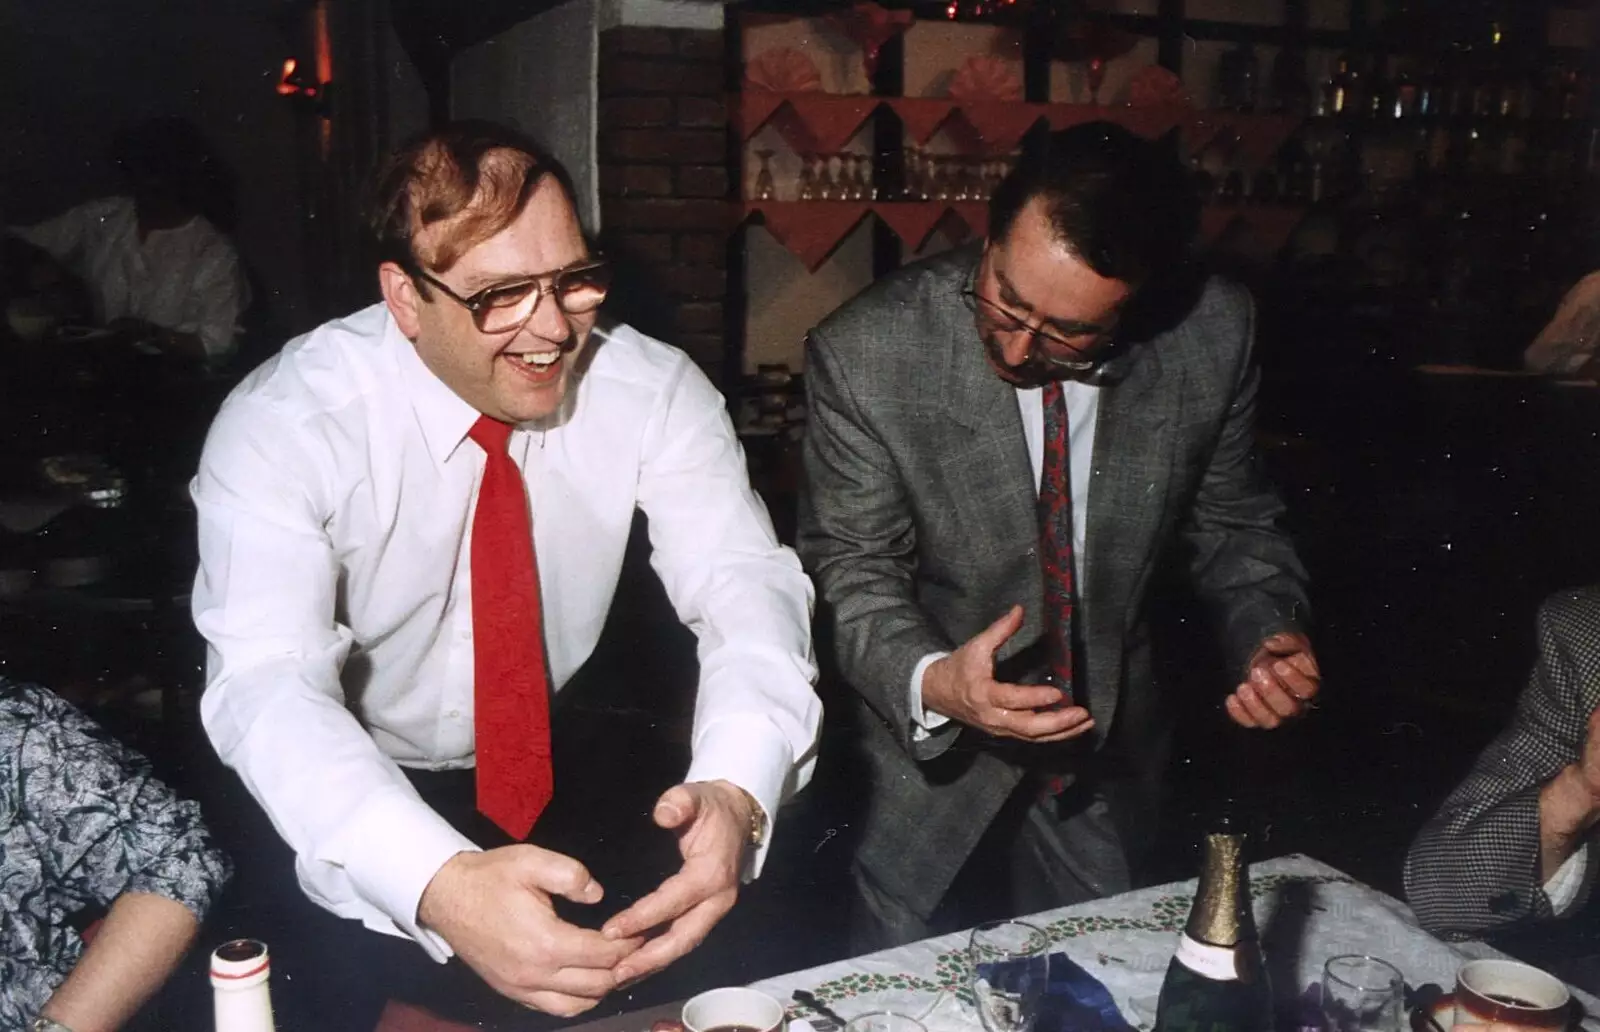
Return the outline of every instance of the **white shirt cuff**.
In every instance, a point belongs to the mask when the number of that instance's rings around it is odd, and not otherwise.
[[[431,957],[443,963],[453,952],[443,938],[421,926],[417,914],[422,895],[437,872],[457,853],[481,850],[419,799],[397,790],[384,793],[367,803],[317,860],[343,868],[359,895],[392,921],[395,930],[416,940]]]
[[[1588,859],[1589,847],[1586,843],[1570,855],[1545,885],[1544,890],[1549,900],[1554,916],[1561,917],[1571,911],[1581,895],[1588,876]]]
[[[747,882],[759,876],[772,841],[776,815],[789,782],[794,764],[788,741],[779,729],[763,720],[746,717],[730,717],[713,721],[697,733],[692,758],[685,782],[728,781],[749,793],[766,814],[767,830],[764,839],[752,853],[743,876]]]
[[[946,652],[936,652],[923,657],[914,668],[909,687],[909,711],[912,717],[912,741],[921,741],[930,737],[931,733],[949,722],[951,718],[924,708],[922,700],[922,684],[926,670],[935,662],[950,655]]]

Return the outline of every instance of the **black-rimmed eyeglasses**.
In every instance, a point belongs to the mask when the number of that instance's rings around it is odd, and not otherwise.
[[[469,311],[478,330],[487,334],[501,334],[521,329],[531,318],[546,294],[551,296],[560,310],[567,315],[580,315],[596,310],[607,296],[612,278],[611,265],[596,257],[539,277],[489,287],[464,298],[435,277],[419,269],[412,272],[415,277],[436,288]]]

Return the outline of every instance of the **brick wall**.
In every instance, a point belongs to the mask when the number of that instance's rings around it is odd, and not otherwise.
[[[600,37],[598,137],[602,245],[619,263],[619,279],[612,306],[641,329],[684,349],[721,384],[728,359],[723,320],[728,289],[726,258],[737,159],[727,129],[725,48],[723,31],[623,26],[605,30]]]

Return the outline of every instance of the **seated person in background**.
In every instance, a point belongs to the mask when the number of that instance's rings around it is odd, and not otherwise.
[[[1565,295],[1554,316],[1524,353],[1524,365],[1529,371],[1559,377],[1600,378],[1600,366],[1596,363],[1597,348],[1600,344],[1600,270],[1585,276]]]
[[[206,912],[231,874],[228,860],[212,844],[196,803],[181,800],[153,776],[147,760],[117,742],[74,707],[44,688],[0,679],[0,1030],[103,1032],[121,1027],[157,992],[184,957]],[[64,919],[97,906],[108,909],[90,946]]]
[[[1544,601],[1537,620],[1538,657],[1510,726],[1481,754],[1471,771],[1417,836],[1405,863],[1405,886],[1408,899],[1423,926],[1442,937],[1460,939],[1523,929],[1542,921],[1575,913],[1587,895],[1595,860],[1591,844],[1600,810],[1600,586],[1561,592]],[[1567,968],[1560,973],[1572,981],[1581,972]]]
[[[220,364],[233,353],[237,326],[249,295],[237,252],[227,237],[202,212],[209,183],[217,178],[214,161],[197,129],[181,118],[151,119],[118,136],[111,155],[125,177],[129,194],[89,201],[39,225],[10,229],[10,233],[45,252],[86,284],[98,323],[144,325],[154,343],[171,353]]]

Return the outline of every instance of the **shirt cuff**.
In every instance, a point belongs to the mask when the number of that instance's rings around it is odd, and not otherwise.
[[[417,913],[423,893],[437,872],[456,854],[481,850],[424,803],[397,790],[385,793],[367,803],[317,859],[343,868],[359,895],[391,920],[395,929],[418,942],[435,961],[444,962],[454,953],[442,937],[420,925]]]
[[[1588,877],[1588,859],[1589,847],[1587,842],[1569,856],[1545,885],[1544,889],[1555,917],[1562,917],[1572,910],[1581,894]]]
[[[772,840],[777,811],[783,800],[794,764],[789,743],[777,728],[763,720],[746,717],[731,717],[713,721],[696,735],[690,768],[684,779],[686,783],[725,780],[747,791],[766,814],[767,830],[763,840],[751,854],[744,875],[746,882],[759,876]]]
[[[909,687],[909,711],[912,721],[912,741],[921,741],[931,737],[931,733],[937,730],[949,722],[950,718],[925,708],[922,701],[922,684],[926,670],[935,662],[949,656],[949,652],[936,652],[923,657],[914,668]]]

